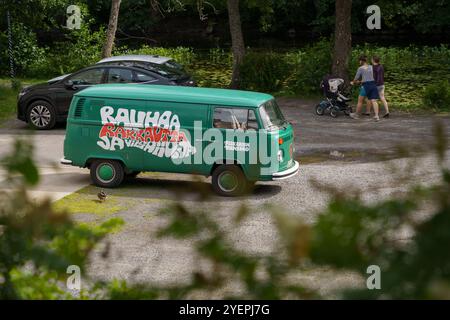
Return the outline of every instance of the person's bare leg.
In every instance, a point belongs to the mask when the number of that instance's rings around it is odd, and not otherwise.
[[[362,112],[362,105],[364,101],[364,97],[362,96],[358,96],[358,100],[355,112],[350,114],[351,118],[355,119],[359,119],[360,116]]]
[[[366,114],[369,114],[370,116],[372,106],[371,101],[368,99],[366,99]]]
[[[377,100],[373,99],[375,100],[371,100],[372,105],[374,110],[374,114],[375,114],[374,118],[377,122],[379,119],[379,107],[377,101]]]
[[[389,109],[387,101],[384,94],[384,89],[379,92],[380,98],[380,99],[382,102],[384,106],[385,112],[387,114],[389,114]]]

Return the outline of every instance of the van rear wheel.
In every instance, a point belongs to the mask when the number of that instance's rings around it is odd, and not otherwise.
[[[245,176],[240,167],[233,165],[221,165],[215,169],[212,176],[212,184],[214,191],[218,194],[222,196],[228,196],[228,197],[240,195],[244,193],[246,189],[247,181]]]
[[[119,161],[113,160],[102,159],[98,159],[93,162],[90,167],[90,175],[92,180],[94,184],[100,187],[111,188],[117,187],[121,184],[123,180],[125,175],[123,165]]]

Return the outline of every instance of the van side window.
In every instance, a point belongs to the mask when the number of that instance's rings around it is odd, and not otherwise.
[[[214,115],[213,124],[214,128],[231,129],[238,130],[257,129],[258,127],[255,116],[254,111],[242,108],[219,108],[214,109]],[[247,126],[251,123],[251,127]]]

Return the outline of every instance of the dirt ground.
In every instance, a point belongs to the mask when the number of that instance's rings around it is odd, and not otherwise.
[[[365,162],[377,161],[386,157],[390,158],[398,156],[397,151],[397,146],[429,149],[433,141],[433,126],[438,121],[442,121],[446,127],[447,136],[450,136],[450,114],[434,115],[400,113],[395,111],[395,106],[391,106],[391,113],[389,119],[382,119],[378,122],[374,121],[372,117],[364,116],[358,121],[342,114],[337,118],[333,118],[327,114],[320,116],[316,115],[314,108],[318,101],[302,100],[291,98],[279,98],[278,102],[282,109],[285,116],[294,126],[296,141],[296,155],[308,162],[317,162],[329,159],[330,152],[337,151],[344,154],[344,159]]]

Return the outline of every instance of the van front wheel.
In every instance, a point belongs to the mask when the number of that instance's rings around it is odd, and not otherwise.
[[[240,195],[244,193],[246,189],[247,181],[245,176],[241,169],[235,165],[221,165],[215,169],[212,176],[212,184],[214,191],[218,194],[222,196],[236,196]]]
[[[90,175],[92,180],[94,184],[100,187],[111,188],[117,187],[121,184],[123,180],[125,175],[123,166],[119,161],[111,160],[106,160],[100,159],[93,162],[90,167]]]

